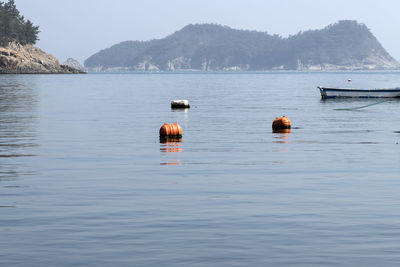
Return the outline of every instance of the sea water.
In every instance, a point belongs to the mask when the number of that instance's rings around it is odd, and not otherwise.
[[[400,73],[293,73],[277,72],[263,73],[144,73],[65,75],[0,75],[0,266],[322,266],[395,266],[400,264],[400,101],[395,99],[358,110],[335,110],[372,104],[379,100],[321,100],[317,85],[365,88],[387,88],[400,86]],[[183,140],[160,141],[158,132],[163,123],[179,123],[183,129]],[[290,132],[274,134],[270,126],[276,116],[288,115],[293,126]],[[188,110],[170,110],[170,100],[188,99],[192,107]]]

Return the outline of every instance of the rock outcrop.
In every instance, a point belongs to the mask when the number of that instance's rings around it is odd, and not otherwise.
[[[82,71],[85,71],[85,68],[76,60],[72,58],[68,58],[64,63],[61,64],[67,66],[68,66],[75,69]]]
[[[60,65],[57,59],[53,56],[32,45],[22,45],[13,42],[6,47],[0,47],[0,74],[79,74],[84,72],[75,68],[65,65]]]

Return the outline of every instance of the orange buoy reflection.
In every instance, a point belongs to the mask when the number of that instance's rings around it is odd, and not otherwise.
[[[178,152],[182,152],[182,147],[181,149],[182,142],[182,138],[161,137],[160,137],[160,142],[161,146],[160,147],[160,151],[165,153]]]
[[[273,129],[273,133],[276,133],[288,135],[291,133],[291,129]]]
[[[290,143],[289,138],[290,133],[291,135],[291,129],[273,129],[273,133],[278,134],[273,138],[280,139],[276,141],[273,142],[276,143],[281,143],[288,144]]]
[[[175,166],[177,165],[181,165],[180,162],[172,162],[170,163],[160,163],[160,165],[165,165],[166,166],[171,165],[175,165]]]
[[[182,138],[168,137],[163,136],[165,137],[160,137],[160,150],[161,152],[166,154],[167,155],[171,153],[183,152],[182,151]],[[160,165],[181,165],[180,161],[176,159],[171,162],[161,162]],[[171,161],[171,159],[167,160]]]

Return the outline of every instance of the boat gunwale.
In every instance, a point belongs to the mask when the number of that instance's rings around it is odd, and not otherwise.
[[[400,94],[400,88],[396,88],[378,89],[366,89],[340,88],[335,88],[321,87],[317,87],[321,90],[328,91],[332,91],[355,92],[399,92]]]

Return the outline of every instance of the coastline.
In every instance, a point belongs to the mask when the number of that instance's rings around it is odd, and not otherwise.
[[[8,44],[8,46],[0,47],[0,74],[82,74],[86,73],[69,66],[60,64],[58,60],[53,56],[32,45],[23,45],[13,42]]]

